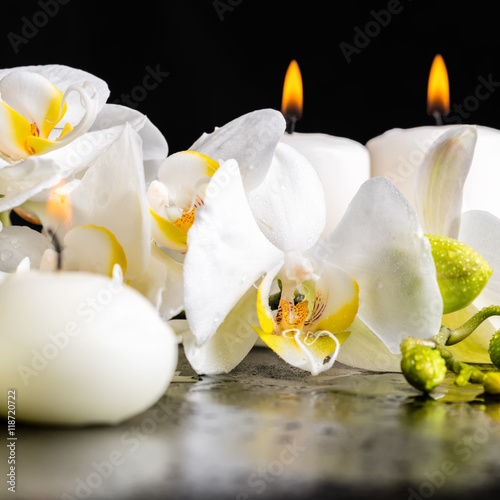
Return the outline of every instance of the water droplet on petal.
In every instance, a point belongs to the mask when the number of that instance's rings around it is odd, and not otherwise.
[[[0,259],[3,263],[4,262],[8,260],[12,257],[12,252],[9,250],[3,250],[0,254]]]

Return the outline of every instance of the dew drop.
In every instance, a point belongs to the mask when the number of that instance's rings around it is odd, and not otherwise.
[[[8,260],[12,257],[12,252],[8,250],[2,250],[4,251],[0,252],[0,259],[3,263],[4,262]]]

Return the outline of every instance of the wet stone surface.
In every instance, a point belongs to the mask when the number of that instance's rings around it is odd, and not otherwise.
[[[71,429],[19,426],[17,452],[18,462],[17,499],[70,499],[77,498],[106,499],[297,499],[317,498],[346,499],[429,499],[497,498],[500,491],[500,398],[485,399],[473,385],[460,390],[450,384],[442,388],[433,399],[423,397],[406,383],[401,374],[364,372],[337,364],[325,374],[313,377],[286,365],[267,349],[255,348],[243,363],[229,375],[205,377],[194,383],[172,383],[166,394],[153,408],[118,426]],[[184,376],[193,373],[181,353],[179,369]],[[0,493],[0,498],[15,498],[4,488]]]

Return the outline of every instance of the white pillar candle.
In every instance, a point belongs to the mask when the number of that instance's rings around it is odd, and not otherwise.
[[[392,180],[405,195],[415,208],[415,189],[418,172],[424,157],[433,142],[447,130],[458,125],[446,125],[444,126],[429,126],[406,129],[392,129],[379,136],[368,141],[366,145],[369,151],[371,160],[371,176],[385,176]],[[486,210],[500,218],[500,202],[498,191],[500,184],[500,131],[495,129],[477,125],[478,136],[472,163],[464,188],[463,201],[463,211],[472,210]]]
[[[344,214],[348,205],[362,184],[370,178],[370,160],[368,151],[365,146],[355,141],[345,138],[332,136],[322,133],[300,133],[294,132],[295,122],[302,117],[303,94],[302,77],[297,63],[294,59],[288,67],[285,77],[282,100],[282,112],[287,122],[287,131],[282,138],[282,142],[292,147],[304,156],[315,169],[324,187],[326,203],[326,223],[322,236],[328,235],[337,226]]]
[[[114,424],[136,415],[152,406],[164,393],[173,376],[177,361],[177,341],[174,333],[160,318],[153,306],[139,293],[115,279],[88,273],[26,271],[8,276],[0,285],[0,391],[3,396],[0,400],[0,416],[8,418],[7,391],[14,391],[16,421],[69,425]]]
[[[335,228],[344,214],[348,205],[360,187],[370,176],[370,160],[369,153],[366,147],[355,141],[347,138],[337,137],[321,133],[300,133],[295,132],[283,134],[282,142],[288,144],[302,154],[314,167],[322,181],[325,193],[327,213],[325,228],[323,234],[327,235]]]

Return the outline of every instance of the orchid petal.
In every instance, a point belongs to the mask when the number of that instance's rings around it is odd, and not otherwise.
[[[69,177],[87,168],[95,162],[99,156],[115,142],[124,131],[125,126],[117,126],[104,131],[87,132],[84,136],[78,138],[64,148],[57,149],[41,156],[33,155],[16,164],[14,168],[0,168],[0,193],[5,195],[0,201],[0,211],[8,210],[16,207],[31,199],[46,201],[47,190],[58,184],[61,180]]]
[[[317,241],[323,230],[326,219],[326,209],[324,191],[318,174],[305,157],[288,145],[280,143],[276,147],[274,157],[265,179],[256,189],[248,192],[248,201],[252,211],[262,231],[271,242],[283,251],[301,251],[309,248]]]
[[[500,301],[500,220],[496,217],[488,212],[480,211],[469,211],[462,214],[462,221],[459,234],[459,239],[468,245],[480,254],[494,271],[487,284],[485,290],[494,296],[496,302]]]
[[[125,252],[113,233],[104,227],[92,225],[76,226],[68,232],[64,238],[65,252],[76,255],[76,268],[72,267],[72,269],[103,274],[112,277],[114,267],[117,263],[125,274],[127,267],[127,261]]]
[[[16,111],[5,103],[0,100],[0,128],[2,131],[0,138],[0,154],[4,155],[9,162],[13,160],[18,160],[29,156],[30,154],[26,147],[26,142],[27,138],[31,133],[31,123],[27,120]]]
[[[457,240],[462,209],[463,187],[472,162],[477,136],[477,129],[473,126],[461,126],[456,128],[452,128],[440,136],[428,152],[420,168],[417,181],[416,202],[421,223],[426,233],[450,237]]]
[[[50,241],[43,235],[37,231],[25,226],[10,226],[1,228],[0,235],[0,271],[9,273],[15,271],[17,267],[24,258],[28,257],[32,268],[38,268],[42,259],[42,257],[45,251],[52,248]]]
[[[217,162],[206,156],[195,151],[183,151],[174,154],[166,158],[163,162],[158,172],[158,178],[169,190],[176,206],[186,210],[200,204],[202,201],[204,193],[202,186],[207,184],[219,166]]]
[[[168,145],[166,139],[157,127],[144,115],[138,111],[125,106],[110,104],[106,104],[98,114],[89,132],[106,130],[114,126],[123,125],[127,123],[131,123],[142,139],[143,149],[143,157],[146,185],[156,178],[159,167],[161,163],[168,155]]]
[[[191,327],[192,332],[200,345],[209,340],[213,335],[231,309],[253,284],[259,278],[267,271],[283,261],[283,253],[269,242],[260,231],[250,211],[236,160],[230,160],[223,163],[214,175],[206,191],[205,204],[197,212],[195,222],[189,231],[188,238],[189,249],[184,264],[184,275],[186,315]],[[217,297],[215,301],[210,297]]]
[[[149,214],[145,194],[145,184],[142,168],[141,141],[139,135],[127,124],[121,135],[92,165],[86,172],[78,186],[71,193],[75,226],[91,224],[104,227],[114,234],[126,253],[128,263],[127,278],[139,277],[147,268],[150,257],[150,229]]]
[[[85,113],[81,120],[75,125],[67,123],[58,138],[52,145],[52,149],[61,148],[73,141],[87,132],[90,128],[94,121],[98,111],[98,96],[95,90],[87,82],[82,88],[75,85],[69,87],[66,94],[64,94],[63,99],[67,99],[67,93],[76,92],[80,97],[80,101],[81,105],[85,111]],[[43,149],[39,151],[35,150],[36,138],[28,142],[28,146],[31,145],[34,150],[35,154],[40,154],[45,153],[49,146],[44,144]],[[87,92],[88,87],[92,95]]]
[[[258,288],[256,306],[258,322],[264,334],[272,334],[275,328],[275,320],[269,302],[270,291],[278,271],[282,268],[281,263],[273,269],[268,272],[263,278]]]
[[[162,295],[165,288],[165,284],[167,275],[167,268],[153,253],[156,246],[153,242],[152,245],[152,253],[148,268],[146,270],[142,275],[130,281],[130,285],[149,300],[158,311],[162,302]]]
[[[359,286],[349,274],[344,270],[328,262],[324,262],[322,274],[316,283],[316,295],[315,300],[320,304],[314,309],[317,309],[321,303],[321,310],[317,310],[318,318],[314,317],[315,311],[313,310],[312,322],[309,326],[313,331],[318,330],[326,330],[333,333],[339,333],[348,329],[354,320],[358,311],[359,303]]]
[[[357,317],[349,328],[351,333],[347,339],[342,345],[337,358],[337,361],[346,365],[367,370],[386,372],[400,372],[401,355],[392,353],[381,339],[377,336]]]
[[[16,164],[14,168],[5,168],[8,164],[0,165],[0,193],[5,195],[0,200],[0,212],[14,208],[29,200],[46,201],[47,190],[59,183],[62,179],[66,179],[90,167],[120,136],[126,127],[130,127],[142,136],[148,122],[144,115],[139,114],[134,120],[101,130],[92,130],[79,137],[64,147],[47,153],[41,156],[33,155]],[[151,158],[150,162],[155,163]],[[151,151],[147,154],[152,155]]]
[[[256,322],[255,305],[257,292],[254,287],[250,287],[226,317],[213,336],[206,342],[200,346],[196,338],[190,330],[183,334],[183,345],[186,356],[196,373],[209,375],[213,374],[228,373],[243,360],[254,345],[257,337],[251,326],[252,322]]]
[[[400,342],[409,335],[418,338],[429,338],[439,332],[443,305],[436,278],[436,272],[429,241],[424,236],[415,213],[407,200],[391,181],[381,176],[365,182],[349,206],[341,222],[331,235],[318,243],[310,252],[311,258],[315,258],[319,265],[324,258],[349,272],[359,285],[360,289],[359,317],[387,346],[394,353],[400,353]]]
[[[48,139],[50,133],[64,115],[67,109],[67,104],[64,100],[64,94],[46,78],[38,74],[24,71],[15,71],[10,73],[0,80],[0,95],[2,100],[14,109],[30,123],[36,125],[37,132],[43,139]]]
[[[162,319],[169,320],[174,316],[181,312],[184,308],[183,275],[183,267],[182,263],[176,261],[160,249],[154,242],[151,249],[151,258],[149,266],[146,272],[136,280],[132,280],[130,284],[148,298],[158,310]]]
[[[286,128],[286,123],[282,114],[276,110],[270,109],[263,109],[248,113],[233,120],[222,127],[215,129],[211,134],[204,134],[188,149],[200,152],[219,162],[224,160],[235,159],[240,167],[242,179],[246,189],[252,189],[259,185],[266,175],[272,161],[275,149]]]

